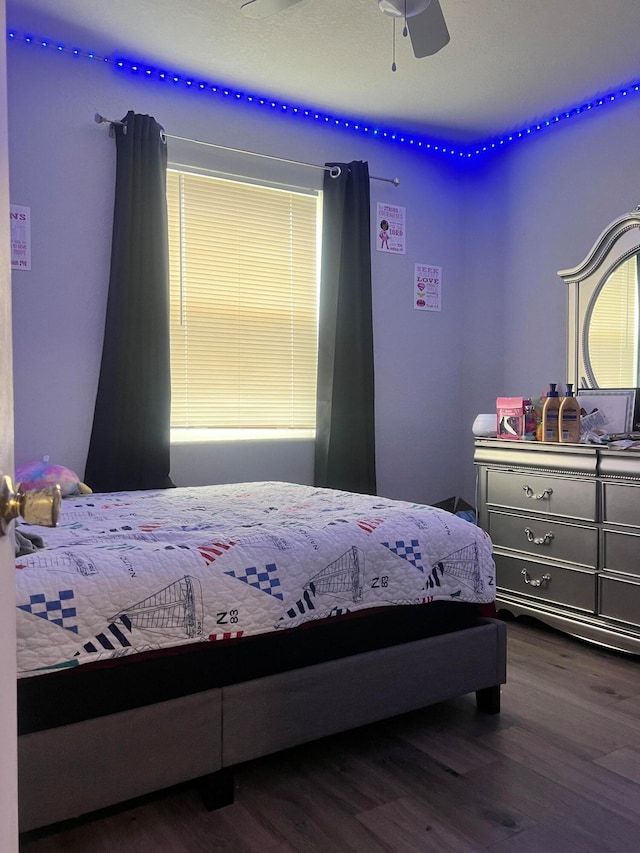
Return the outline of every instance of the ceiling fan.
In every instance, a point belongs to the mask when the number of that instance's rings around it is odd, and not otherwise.
[[[451,40],[440,4],[440,0],[376,0],[380,11],[393,18],[394,22],[398,19],[404,19],[403,36],[409,35],[414,53],[417,58],[433,55],[442,49]],[[257,19],[261,19],[282,11],[301,1],[299,0],[245,0],[241,4],[241,10],[246,16]]]

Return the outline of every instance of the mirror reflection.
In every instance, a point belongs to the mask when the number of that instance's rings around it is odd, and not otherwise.
[[[586,372],[591,387],[635,387],[640,385],[640,378],[638,358],[638,301],[638,268],[640,256],[635,254],[620,263],[605,277],[594,293],[584,322],[582,347]]]

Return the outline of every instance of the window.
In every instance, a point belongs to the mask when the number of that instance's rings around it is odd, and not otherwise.
[[[314,435],[316,401],[318,257],[317,241],[319,196],[183,171],[169,170],[167,175],[170,269],[172,409],[171,414],[172,440],[283,435]]]
[[[634,255],[613,270],[600,290],[594,305],[589,326],[588,350],[592,365],[596,366],[595,373],[600,387],[635,387],[638,367],[638,280],[637,259]]]

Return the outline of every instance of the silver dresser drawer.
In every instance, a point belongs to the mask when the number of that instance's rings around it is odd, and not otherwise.
[[[603,522],[636,527],[640,526],[640,485],[605,482],[603,484]]]
[[[502,590],[594,613],[596,598],[596,573],[557,566],[499,554],[495,556],[498,599]]]
[[[601,569],[634,575],[640,580],[640,533],[617,531],[605,529],[602,533],[603,550]]]
[[[596,568],[598,552],[598,531],[596,527],[592,527],[518,515],[489,511],[488,516],[488,532],[496,548],[504,548],[533,555],[541,559],[553,561],[559,560],[590,568]]]
[[[542,474],[488,469],[487,474],[487,504],[538,513],[547,513],[587,521],[596,521],[596,480],[563,478]]]
[[[599,580],[600,592],[600,602],[599,611],[602,616],[627,622],[637,625],[640,621],[640,583],[627,580],[600,576]]]

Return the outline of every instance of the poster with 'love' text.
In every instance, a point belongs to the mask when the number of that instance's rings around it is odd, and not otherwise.
[[[414,309],[425,311],[441,311],[441,299],[442,267],[426,264],[415,264],[414,285]]]

